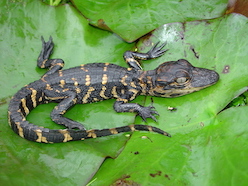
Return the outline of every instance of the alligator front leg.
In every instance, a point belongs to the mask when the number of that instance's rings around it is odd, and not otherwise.
[[[130,51],[126,51],[123,56],[128,65],[132,68],[134,68],[138,70],[142,70],[142,68],[137,60],[144,60],[153,59],[161,56],[168,50],[162,50],[162,48],[167,44],[165,43],[161,44],[163,45],[158,46],[159,42],[158,42],[146,53],[141,53]]]

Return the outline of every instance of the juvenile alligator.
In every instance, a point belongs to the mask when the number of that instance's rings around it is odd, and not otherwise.
[[[135,103],[127,103],[140,95],[146,95],[162,97],[176,97],[200,90],[217,82],[220,76],[214,71],[206,69],[193,67],[187,60],[181,59],[177,61],[171,61],[163,63],[153,70],[143,71],[137,60],[146,60],[159,57],[167,51],[162,49],[166,44],[158,45],[158,43],[151,48],[147,53],[142,53],[127,51],[124,54],[124,58],[130,68],[125,68],[114,64],[106,63],[100,63],[84,64],[80,66],[64,70],[61,70],[64,65],[63,59],[49,59],[54,46],[51,36],[47,43],[42,36],[42,48],[36,64],[41,68],[49,68],[49,70],[38,80],[25,86],[14,95],[10,102],[8,110],[9,122],[12,129],[20,136],[26,139],[37,142],[48,143],[65,142],[105,136],[131,131],[153,131],[168,136],[169,134],[155,127],[144,125],[132,125],[108,129],[97,130],[97,129],[86,130],[82,124],[72,120],[63,116],[67,110],[76,104],[82,104],[95,102],[115,98],[114,109],[117,112],[136,112],[144,120],[151,118],[156,121],[155,115],[158,115],[153,106],[145,107]],[[26,116],[36,107],[41,104],[49,103],[54,102],[58,103],[51,113],[51,119],[56,123],[64,126],[68,129],[53,130],[32,124],[26,120]]]

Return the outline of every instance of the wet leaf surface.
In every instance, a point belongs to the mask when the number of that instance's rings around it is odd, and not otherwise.
[[[119,0],[114,1],[112,0],[96,0],[98,1],[86,0],[83,1],[79,0],[72,0],[73,3],[82,14],[89,19],[90,23],[98,27],[105,29],[110,30],[117,34],[127,42],[131,42],[137,40],[137,39],[163,24],[174,22],[183,22],[196,20],[207,19],[213,18],[221,16],[224,12],[227,5],[228,0],[224,0],[194,1],[179,1],[169,0],[147,1],[131,0],[133,1]]]
[[[8,1],[0,3],[1,10],[0,15],[0,46],[1,52],[0,59],[0,84],[1,90],[0,121],[2,125],[0,132],[0,181],[5,185],[86,185],[91,179],[91,185],[107,185],[119,182],[146,185],[210,185],[217,184],[226,185],[230,183],[244,185],[248,184],[246,164],[248,164],[246,156],[248,149],[247,144],[247,106],[222,110],[233,98],[241,93],[247,86],[248,78],[247,74],[248,40],[247,32],[248,26],[246,17],[236,14],[230,15],[211,20],[168,24],[160,27],[152,33],[141,39],[137,46],[139,51],[146,51],[157,41],[168,41],[166,46],[169,50],[163,57],[142,63],[145,70],[153,69],[163,62],[183,58],[188,59],[194,66],[217,70],[220,75],[220,80],[216,85],[195,93],[177,98],[154,98],[141,96],[132,101],[144,105],[154,105],[159,113],[158,124],[148,119],[148,124],[163,129],[172,134],[172,138],[145,132],[135,132],[130,139],[123,134],[110,137],[74,142],[58,144],[39,144],[22,139],[11,130],[7,123],[7,106],[12,95],[25,85],[40,78],[46,71],[36,67],[36,60],[41,48],[40,35],[44,36],[46,40],[52,35],[55,43],[53,58],[61,58],[65,60],[65,69],[85,63],[96,62],[110,62],[123,66],[127,66],[122,58],[124,52],[133,48],[135,44],[127,44],[110,32],[97,29],[88,25],[87,21],[71,6],[50,7],[38,1]],[[88,128],[109,128],[135,123],[144,123],[140,118],[131,113],[115,113],[112,106],[115,100],[109,100],[103,102],[84,105],[77,105],[66,113],[68,117],[83,123]],[[39,125],[51,128],[61,128],[50,121],[50,112],[56,104],[40,105],[28,116],[28,120]],[[106,156],[118,158],[114,159],[109,158],[104,161]],[[177,108],[171,112],[168,107]],[[140,31],[147,32],[145,28]],[[128,16],[124,22],[128,22]]]

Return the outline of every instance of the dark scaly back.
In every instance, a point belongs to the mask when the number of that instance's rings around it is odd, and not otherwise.
[[[101,101],[106,99],[110,99],[118,97],[119,89],[123,88],[123,84],[121,82],[121,78],[126,76],[129,77],[134,77],[135,74],[131,68],[129,72],[126,68],[114,64],[104,63],[92,63],[90,64],[86,64],[79,67],[68,69],[63,71],[64,73],[65,84],[64,88],[66,89],[68,88],[74,90],[72,91],[77,91],[78,101],[77,103],[91,103],[97,101]],[[89,89],[95,89],[90,94],[90,96],[86,100],[82,98],[87,94]],[[76,90],[75,82],[76,82],[78,90]],[[136,77],[139,74],[137,73]]]

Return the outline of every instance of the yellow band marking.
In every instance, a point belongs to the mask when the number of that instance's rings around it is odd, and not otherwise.
[[[93,87],[89,87],[88,91],[84,97],[83,96],[82,102],[84,103],[88,103],[87,99],[90,97],[92,91],[93,92],[95,89]]]
[[[72,100],[75,105],[77,102],[77,98],[75,98]]]
[[[131,89],[128,91],[135,93],[133,94],[137,94],[139,91],[136,89]]]
[[[118,130],[117,132],[116,128],[112,128],[108,130],[112,133],[110,134],[118,134]]]
[[[60,85],[63,89],[65,84],[66,84],[65,80],[60,80]]]
[[[66,92],[70,90],[69,88],[65,88],[67,89],[63,89],[62,92]],[[59,90],[59,92],[60,92],[60,91]]]
[[[91,80],[90,75],[86,75],[85,82],[86,80],[85,85],[88,86],[91,84]]]
[[[84,64],[81,65],[81,70],[86,71],[84,72],[89,72],[87,71],[89,70],[84,68]]]
[[[94,130],[89,130],[85,132],[89,133],[88,134],[87,137],[93,138],[97,138],[97,135],[96,135]]]
[[[139,82],[139,84],[142,88],[142,94],[146,94],[147,92],[147,84],[143,82]]]
[[[151,87],[153,87],[152,80],[151,76],[147,76],[147,81],[146,86],[149,85]]]
[[[43,75],[41,79],[43,82],[47,82],[44,78],[48,75],[44,74],[46,75]]]
[[[125,58],[126,62],[137,62],[135,59],[131,58]]]
[[[70,135],[69,131],[66,129],[62,130],[59,130],[60,133],[64,135],[64,139],[63,142],[67,142],[73,140],[73,139]]]
[[[44,59],[46,60],[42,61],[42,65],[41,63],[40,68],[45,68],[45,64],[48,59]]]
[[[137,95],[137,94],[139,91],[135,89],[130,89],[129,91],[134,93],[130,99],[131,100],[135,99]]]
[[[26,119],[24,115],[21,110],[22,109],[18,109],[17,112],[21,115],[22,119],[22,121],[26,121]]]
[[[76,88],[79,84],[76,78],[74,78],[74,77],[70,79],[73,81],[74,81],[74,85]]]
[[[121,78],[121,83],[125,86],[127,86],[127,83],[125,82],[127,77],[129,76],[126,75]]]
[[[76,80],[74,83],[74,86],[78,86],[79,84]]]
[[[53,90],[50,85],[51,84],[46,84],[46,89],[49,90]]]
[[[37,91],[35,89],[31,88],[32,94],[31,93],[31,98],[33,105],[34,109],[37,105],[36,99]]]
[[[23,128],[20,126],[20,122],[15,122],[15,124],[17,127],[18,131],[18,135],[23,138],[24,138]]]
[[[126,92],[125,89],[121,89],[121,93],[123,96]]]
[[[137,87],[135,83],[133,81],[129,84],[134,88],[136,88]]]
[[[129,101],[127,99],[119,98],[115,101],[124,101],[122,102],[127,103]]]
[[[114,86],[111,91],[112,95],[115,97],[119,96],[118,95],[117,92],[117,88],[118,87]]]
[[[107,74],[103,74],[102,79],[102,84],[105,85],[106,84],[108,79]]]
[[[135,129],[134,125],[129,125],[128,127],[130,128],[132,132],[137,130]]]
[[[29,114],[29,110],[27,106],[26,105],[26,99],[24,98],[21,99],[22,106],[24,110],[24,112],[27,114],[25,115]]]
[[[60,69],[58,72],[60,77],[64,76],[63,75],[63,73]]]
[[[48,143],[47,139],[45,138],[47,137],[43,137],[42,134],[42,130],[41,129],[38,129],[34,130],[34,131],[38,137],[39,138],[35,141],[37,142],[41,142]]]
[[[64,110],[59,113],[59,114],[64,115],[66,111],[67,110]]]
[[[44,92],[42,92],[42,94],[40,98],[39,97],[39,102],[41,102],[42,101],[44,96]]]
[[[150,132],[154,132],[153,131],[151,126],[147,126],[147,127]]]
[[[44,97],[49,100],[55,100],[64,99],[65,97],[64,96],[58,97],[46,97],[48,96]]]
[[[81,93],[81,89],[79,88],[77,88],[75,89],[76,93]]]
[[[100,96],[105,99],[110,99],[104,95],[106,94],[104,94],[107,88],[104,86],[102,86],[102,89],[100,93]]]
[[[93,98],[94,101],[97,102],[100,100],[97,98]]]

